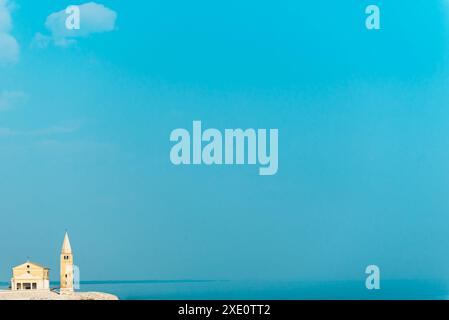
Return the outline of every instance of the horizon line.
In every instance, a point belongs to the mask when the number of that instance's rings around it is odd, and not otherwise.
[[[198,279],[194,279],[164,280],[152,280],[146,279],[148,280],[90,280],[80,281],[80,284],[121,284],[144,283],[183,283],[204,282],[224,282],[230,280],[218,280]],[[4,281],[0,281],[0,285],[9,285],[11,282]],[[60,281],[50,281],[50,284],[60,284]]]

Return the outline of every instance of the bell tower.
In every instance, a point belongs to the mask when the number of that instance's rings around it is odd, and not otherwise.
[[[74,270],[73,265],[73,256],[68,234],[66,231],[64,238],[60,258],[60,291],[62,292],[67,291],[71,292],[74,290],[73,277]]]

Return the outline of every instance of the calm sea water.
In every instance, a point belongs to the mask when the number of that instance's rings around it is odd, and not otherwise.
[[[115,294],[121,299],[134,299],[139,300],[150,299],[154,300],[163,299],[191,300],[196,299],[252,299],[256,300],[275,299],[413,299],[449,299],[449,283],[445,281],[419,281],[415,280],[383,281],[381,289],[377,291],[368,291],[364,286],[364,281],[320,282],[259,281],[149,281],[93,281],[81,283],[81,291],[100,291]],[[7,283],[0,283],[0,286],[6,287]]]

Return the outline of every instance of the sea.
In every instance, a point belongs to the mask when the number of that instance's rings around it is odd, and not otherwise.
[[[265,300],[354,300],[447,300],[449,296],[449,282],[437,280],[385,280],[381,282],[381,288],[377,290],[366,290],[364,281],[336,281],[332,282],[288,281],[266,281],[262,280],[242,281],[212,280],[140,280],[136,281],[118,280],[114,281],[86,281],[80,283],[80,291],[97,291],[115,294],[122,300]],[[8,283],[0,281],[0,289],[7,289]],[[57,282],[51,285],[57,288]]]

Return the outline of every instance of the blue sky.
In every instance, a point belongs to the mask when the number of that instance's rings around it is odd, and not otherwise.
[[[62,0],[16,1],[6,9],[0,0],[0,17],[11,16],[10,26],[0,24],[0,158],[0,279],[9,280],[11,267],[28,257],[53,268],[52,278],[57,280],[59,252],[65,228],[69,230],[76,264],[80,266],[83,279],[253,279],[332,280],[363,279],[366,265],[378,264],[384,278],[427,278],[449,279],[449,168],[449,112],[447,106],[449,95],[449,2],[441,0],[391,1],[205,1],[97,1],[116,14],[112,31],[107,28],[110,16],[91,26],[83,37],[57,37],[57,26],[46,23],[47,17],[77,3]],[[175,167],[169,161],[169,135],[172,129],[191,126],[193,120],[201,120],[206,128],[279,128],[279,172],[273,177],[258,176],[256,167]],[[365,6],[375,2],[381,9],[381,31],[368,31],[365,27]]]

